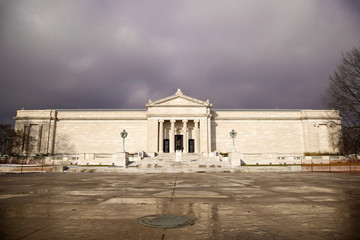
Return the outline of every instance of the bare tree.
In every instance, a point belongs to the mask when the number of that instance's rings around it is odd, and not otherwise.
[[[34,141],[33,137],[27,136],[25,137],[23,132],[19,131],[15,131],[10,124],[1,124],[0,122],[0,156],[9,155],[13,155],[19,152],[24,144],[26,144],[26,140],[30,143]]]
[[[360,47],[358,48],[354,48],[348,52],[342,55],[342,58],[333,75],[329,77],[330,82],[327,90],[327,94],[325,97],[325,101],[327,106],[334,109],[339,110],[342,117],[342,137],[340,140],[340,149],[343,154],[360,154]]]

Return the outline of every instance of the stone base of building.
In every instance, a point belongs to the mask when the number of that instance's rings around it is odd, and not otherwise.
[[[132,153],[120,152],[112,154],[100,154],[88,153],[72,155],[38,156],[29,156],[25,158],[10,158],[4,163],[27,164],[57,165],[70,166],[106,166],[129,167],[144,165],[149,162],[150,166],[162,166],[165,161],[169,166],[173,163],[183,163],[185,164],[193,162],[199,165],[203,163],[216,164],[217,163],[229,165],[226,167],[235,168],[243,166],[280,165],[320,164],[327,164],[331,160],[335,160],[341,158],[340,156],[305,156],[302,154],[297,153],[289,154],[276,154],[272,153],[266,154],[233,152],[226,154],[217,152],[205,153],[184,153],[180,152],[176,153],[155,153],[150,156],[141,150],[139,153]]]
[[[226,156],[217,156],[217,152],[210,154],[197,154],[181,153],[181,160],[176,162],[176,155],[171,153],[161,153],[154,157],[148,157],[142,158],[143,154],[132,154],[121,152],[107,155],[88,154],[46,157],[37,157],[35,160],[33,157],[8,159],[0,165],[0,172],[5,173],[40,172],[118,172],[141,173],[173,173],[177,172],[190,173],[242,172],[261,172],[284,171],[310,171],[345,172],[360,172],[360,162],[357,158],[351,159],[347,159],[341,156],[310,156],[298,157],[297,155],[291,156],[269,154],[267,155],[258,154],[230,153]]]
[[[192,156],[199,158],[203,160],[208,159],[221,162],[229,162],[233,168],[234,167],[245,165],[260,165],[293,164],[300,164],[304,161],[319,161],[324,162],[328,161],[329,156],[311,157],[306,157],[302,154],[295,153],[291,154],[266,154],[233,152],[226,154],[222,154],[218,152],[202,153],[178,153],[178,157],[177,157],[176,153],[157,153],[149,154],[141,151],[137,153],[128,153],[120,152],[112,154],[100,153],[96,154],[92,153],[88,153],[69,155],[63,155],[47,156],[43,157],[39,156],[29,156],[25,162],[30,163],[28,159],[34,159],[35,162],[47,164],[70,165],[101,165],[124,166],[134,162],[139,162],[148,159],[159,159],[159,156],[166,156],[169,160],[171,157],[175,163],[178,158],[180,162],[184,158],[181,156],[185,156],[188,158]]]

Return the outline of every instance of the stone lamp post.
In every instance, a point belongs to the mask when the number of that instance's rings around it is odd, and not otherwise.
[[[126,138],[128,134],[125,130],[125,129],[120,133],[121,137],[122,139],[123,137],[123,152],[125,152],[125,138]]]
[[[233,139],[233,147],[232,152],[236,152],[235,147],[235,142],[234,141],[237,135],[237,133],[233,128],[232,131],[229,133],[231,138]]]

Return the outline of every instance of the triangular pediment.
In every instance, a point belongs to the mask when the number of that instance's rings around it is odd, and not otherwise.
[[[204,101],[187,96],[182,93],[180,89],[178,89],[178,90],[174,95],[152,102],[154,101],[149,100],[149,103],[145,106],[150,107],[174,106],[194,106],[211,107],[211,105],[208,100]]]

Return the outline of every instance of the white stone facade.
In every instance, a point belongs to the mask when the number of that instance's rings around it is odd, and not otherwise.
[[[155,101],[149,100],[146,110],[17,110],[15,128],[35,138],[35,143],[31,144],[25,143],[21,150],[25,154],[58,155],[93,154],[114,154],[122,151],[122,139],[119,133],[125,129],[128,135],[125,141],[126,152],[133,153],[144,152],[149,155],[166,152],[174,153],[177,147],[181,147],[183,153],[197,153],[205,155],[214,155],[213,153],[228,153],[232,151],[233,142],[228,133],[233,129],[238,133],[234,141],[236,152],[257,158],[264,158],[276,156],[303,156],[305,152],[318,153],[336,153],[336,134],[340,132],[340,123],[341,119],[338,112],[333,110],[213,110],[209,100],[203,101],[186,96],[179,90],[174,95]]]

